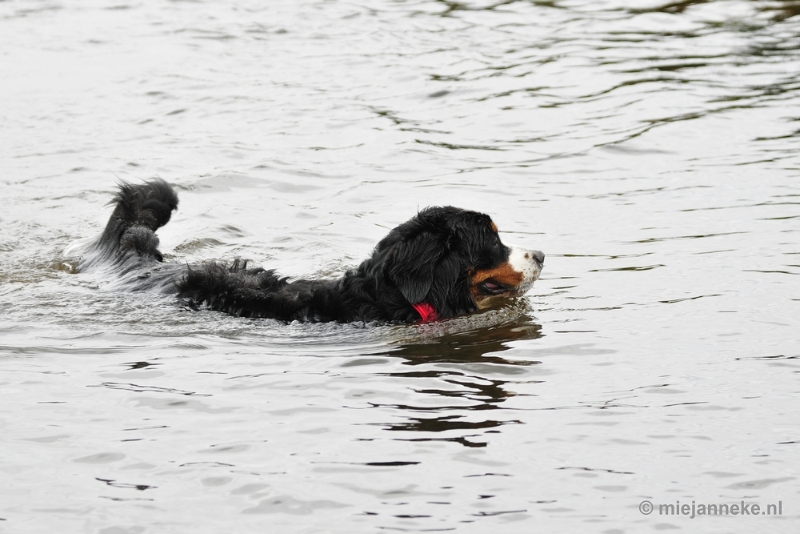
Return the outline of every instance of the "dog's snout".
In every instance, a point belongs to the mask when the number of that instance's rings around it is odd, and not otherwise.
[[[543,265],[545,258],[545,256],[543,252],[536,250],[538,251],[532,251],[532,255],[540,265]]]

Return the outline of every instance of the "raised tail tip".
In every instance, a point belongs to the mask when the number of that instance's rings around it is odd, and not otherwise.
[[[112,204],[117,204],[117,209],[115,215],[131,225],[140,225],[155,231],[169,222],[172,212],[178,208],[178,197],[174,190],[166,181],[156,178],[140,184],[120,183],[117,193],[112,200]]]

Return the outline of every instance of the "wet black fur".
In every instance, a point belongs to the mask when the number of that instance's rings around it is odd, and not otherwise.
[[[122,184],[113,201],[115,209],[103,233],[85,251],[79,269],[100,268],[111,269],[129,289],[173,292],[195,305],[205,304],[211,308],[239,316],[272,318],[287,321],[369,321],[416,322],[421,318],[411,304],[422,302],[432,305],[441,319],[472,312],[476,309],[469,287],[469,273],[473,269],[491,268],[507,260],[509,252],[492,230],[490,216],[453,207],[430,207],[394,229],[378,243],[370,258],[338,279],[291,281],[263,268],[248,268],[246,262],[236,261],[229,265],[214,262],[191,266],[163,262],[156,230],[168,222],[179,201],[172,188],[163,180],[153,180],[140,185]]]

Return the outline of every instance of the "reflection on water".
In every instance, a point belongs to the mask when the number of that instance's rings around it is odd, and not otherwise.
[[[431,368],[427,370],[390,372],[383,375],[397,380],[401,384],[406,380],[422,401],[419,405],[374,403],[375,408],[388,408],[396,412],[407,412],[402,421],[380,424],[383,429],[394,431],[431,433],[430,436],[414,438],[402,437],[400,441],[441,441],[458,443],[467,447],[484,447],[488,444],[480,438],[487,429],[494,429],[507,424],[522,424],[519,420],[496,420],[474,413],[478,411],[502,409],[505,400],[516,395],[513,385],[522,380],[529,384],[542,381],[532,379],[516,369],[541,363],[535,360],[513,360],[502,358],[501,353],[510,349],[514,341],[539,339],[542,335],[541,328],[529,314],[529,309],[524,301],[517,301],[493,311],[440,323],[417,326],[419,341],[405,341],[385,352],[386,356],[404,358],[406,364]],[[432,403],[426,396],[442,396],[439,402]],[[441,384],[441,387],[430,387],[431,383]],[[458,434],[445,437],[441,433]]]
[[[13,532],[222,532],[296,531],[543,531],[604,532],[710,529],[699,518],[643,516],[636,507],[642,501],[790,502],[797,489],[796,384],[800,295],[792,283],[799,272],[800,2],[785,0],[465,0],[124,3],[113,5],[0,1],[1,128],[0,133],[0,359],[4,404],[0,528]],[[66,245],[96,235],[109,214],[106,204],[117,180],[136,181],[161,176],[181,191],[181,208],[160,234],[164,256],[177,264],[240,257],[292,276],[334,276],[360,262],[390,229],[427,205],[453,204],[490,213],[507,243],[545,251],[549,262],[527,298],[474,316],[426,325],[290,325],[183,308],[173,300],[118,292],[109,279],[74,272]],[[787,505],[782,518],[748,518],[772,530],[798,514]],[[741,530],[741,523],[721,516],[713,524],[724,531]]]
[[[513,384],[523,379],[528,384],[538,382],[517,371],[517,368],[542,363],[534,360],[508,360],[498,354],[510,349],[513,341],[538,339],[541,335],[541,326],[525,313],[526,305],[515,303],[497,312],[510,314],[512,318],[499,321],[495,318],[496,324],[476,328],[475,324],[487,319],[461,318],[445,323],[436,323],[419,327],[424,331],[422,342],[407,342],[386,352],[386,356],[403,357],[407,364],[434,368],[429,370],[392,372],[384,375],[395,379],[410,379],[410,386],[418,396],[441,396],[443,401],[432,405],[428,399],[424,405],[374,404],[375,407],[409,412],[403,421],[381,425],[386,430],[435,433],[428,437],[399,439],[410,441],[450,441],[469,447],[485,447],[487,443],[479,439],[483,431],[509,424],[522,424],[517,420],[499,421],[476,416],[475,411],[503,409],[502,402],[515,395]],[[440,432],[460,431],[453,437],[437,437]],[[473,324],[471,330],[451,332],[465,326],[457,323]],[[425,384],[432,382],[441,383],[442,387],[415,386],[420,383]],[[506,375],[507,379],[489,378]]]
[[[542,337],[541,327],[532,316],[529,304],[523,299],[515,299],[514,301],[489,311],[448,321],[419,325],[413,330],[414,340],[400,340],[397,347],[391,347],[385,354],[389,356],[399,356],[407,359],[411,365],[447,362],[455,362],[496,363],[506,365],[531,365],[540,362],[522,361],[509,361],[495,355],[511,348],[511,342],[519,340],[533,340]]]

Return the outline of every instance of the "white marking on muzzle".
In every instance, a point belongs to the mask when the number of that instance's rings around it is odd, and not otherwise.
[[[517,292],[521,295],[530,289],[535,281],[539,278],[543,266],[544,254],[539,251],[534,251],[512,246],[509,246],[510,252],[508,263],[515,270],[522,273],[523,277]]]

